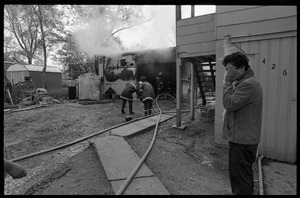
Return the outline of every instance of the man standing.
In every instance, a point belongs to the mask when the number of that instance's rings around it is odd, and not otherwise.
[[[151,84],[147,81],[145,77],[141,77],[141,83],[140,81],[139,86],[140,84],[138,94],[140,99],[144,105],[144,116],[151,115],[152,109],[152,102],[154,101],[155,97],[154,89],[153,88]]]
[[[133,93],[136,92],[137,88],[135,84],[131,82],[129,82],[125,87],[121,94],[120,98],[122,98],[122,105],[121,110],[122,114],[125,114],[125,111],[124,111],[126,103],[128,100],[129,106],[129,110],[130,114],[134,114],[133,109]]]
[[[223,138],[229,141],[229,174],[231,185],[233,195],[252,195],[254,186],[252,165],[255,161],[257,149],[260,140],[262,120],[262,114],[263,94],[261,85],[255,78],[254,73],[248,64],[249,60],[242,52],[237,52],[232,54],[225,56],[222,63],[227,71],[223,90],[223,105],[226,111],[225,114],[223,126]]]

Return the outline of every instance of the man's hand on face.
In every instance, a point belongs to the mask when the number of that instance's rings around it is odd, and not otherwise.
[[[225,83],[233,83],[237,78],[237,74],[235,70],[235,67],[233,65],[229,64],[225,67],[225,69],[227,72],[226,76],[225,77]]]

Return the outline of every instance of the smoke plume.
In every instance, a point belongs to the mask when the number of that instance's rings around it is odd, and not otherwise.
[[[107,20],[99,14],[91,19],[85,19],[83,23],[74,30],[73,35],[76,42],[80,49],[79,50],[88,54],[89,56],[100,55],[112,56],[123,52],[162,48],[171,47],[175,47],[175,6],[156,6],[138,5],[134,8],[141,10],[144,16],[143,19],[136,18],[134,22],[139,25],[117,32],[114,36],[118,36],[123,44],[122,49],[119,45],[111,36],[112,27],[117,24],[109,24],[112,26],[107,26]],[[119,23],[119,20],[114,22]]]

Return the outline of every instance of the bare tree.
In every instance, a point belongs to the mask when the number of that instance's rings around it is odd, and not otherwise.
[[[37,51],[41,49],[43,52],[43,60],[44,64],[43,73],[43,85],[46,89],[46,76],[47,60],[48,54],[52,47],[57,44],[64,41],[64,28],[63,24],[61,20],[62,13],[57,9],[56,5],[5,5],[5,11],[4,16],[5,22],[5,26],[4,28],[12,33],[20,46],[20,50],[16,52],[11,52],[11,54],[19,54],[27,57],[28,64],[32,64],[32,61],[35,56]]]
[[[47,49],[53,47],[51,46],[55,44],[63,41],[63,25],[61,21],[60,20],[61,12],[58,11],[54,5],[31,5],[31,7],[38,19],[40,29],[41,47],[43,52],[43,56],[44,62],[42,83],[44,88],[46,88],[46,78],[47,58],[47,53],[48,55]]]
[[[28,61],[28,64],[32,64],[32,60],[36,51],[40,44],[40,40],[38,36],[38,31],[39,26],[38,22],[33,14],[30,6],[26,5],[5,5],[5,10],[4,14],[5,24],[4,28],[12,33],[17,41],[21,49],[11,53],[16,53],[26,57]]]

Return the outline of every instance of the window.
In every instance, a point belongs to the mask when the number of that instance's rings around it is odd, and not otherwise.
[[[216,6],[214,5],[196,5],[193,7],[194,9],[194,13],[195,17],[198,16],[206,15],[207,14],[211,14],[216,12]],[[181,8],[181,19],[191,18],[192,17],[192,6],[190,5],[182,5]]]
[[[215,13],[216,11],[216,6],[214,5],[195,5],[195,16],[199,16],[209,14]]]
[[[182,5],[181,8],[181,19],[191,18],[191,5]]]

